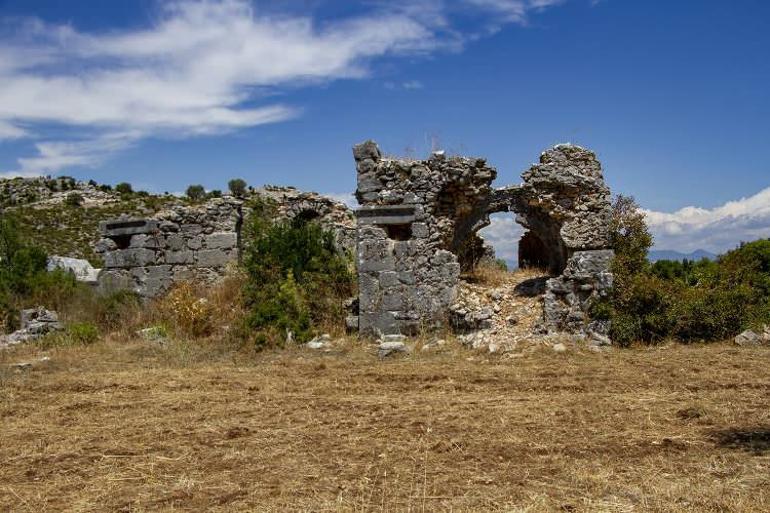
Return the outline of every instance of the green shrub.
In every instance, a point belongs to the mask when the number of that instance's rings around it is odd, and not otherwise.
[[[349,263],[335,248],[333,236],[316,223],[298,219],[292,222],[271,222],[271,205],[255,204],[255,212],[245,228],[243,264],[247,277],[242,294],[248,311],[245,321],[246,328],[256,332],[257,345],[282,345],[288,331],[292,332],[295,341],[304,342],[311,337],[315,329],[322,325],[341,324],[344,318],[343,299],[352,295],[354,282]]]
[[[0,218],[0,324],[5,332],[17,328],[18,313],[20,309],[44,304],[52,308],[63,302],[76,286],[74,276],[61,270],[50,272],[46,271],[47,254],[39,248],[30,245],[22,238],[17,220],[6,212]]]
[[[705,259],[695,262],[660,261],[650,265],[646,258],[652,239],[645,224],[643,215],[632,198],[618,197],[613,206],[612,241],[616,254],[612,266],[614,285],[610,297],[594,304],[591,311],[593,318],[611,320],[610,335],[617,344],[624,345],[637,341],[653,343],[669,337],[684,342],[725,340],[750,327],[757,327],[770,322],[770,241],[762,240],[744,244],[713,262]]]
[[[67,325],[65,332],[73,344],[88,345],[95,343],[99,340],[99,331],[96,326],[90,323],[74,323]]]
[[[76,208],[82,206],[84,200],[83,196],[76,192],[72,192],[67,195],[64,202],[66,206]]]

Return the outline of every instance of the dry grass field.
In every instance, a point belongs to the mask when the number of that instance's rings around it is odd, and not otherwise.
[[[770,504],[770,350],[737,348],[729,345],[654,347],[598,353],[576,350],[559,355],[545,348],[512,358],[484,355],[456,348],[380,361],[372,350],[352,343],[326,354],[297,349],[253,355],[208,345],[176,343],[161,348],[146,342],[113,342],[49,350],[50,361],[20,372],[9,364],[37,359],[42,353],[30,347],[0,353],[0,510],[18,512],[69,511],[99,512],[190,511],[455,511],[632,511],[673,512],[694,511],[767,512]]]

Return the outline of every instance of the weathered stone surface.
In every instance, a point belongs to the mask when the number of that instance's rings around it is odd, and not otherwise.
[[[20,314],[21,328],[13,333],[6,335],[0,335],[0,349],[5,348],[40,338],[49,333],[63,329],[63,325],[59,321],[57,313],[39,306],[38,308],[22,310]]]
[[[449,156],[437,151],[427,161],[385,159],[374,142],[368,141],[353,148],[358,175],[357,199],[362,206],[357,212],[358,228],[357,251],[361,306],[359,329],[362,334],[387,333],[439,325],[448,317],[460,332],[488,329],[486,312],[452,310],[461,270],[473,268],[480,260],[493,258],[489,246],[475,234],[489,223],[489,214],[508,211],[517,213],[517,221],[529,229],[522,247],[521,262],[547,266],[555,277],[548,281],[545,289],[543,328],[548,332],[597,333],[606,335],[607,323],[592,323],[588,313],[592,301],[604,296],[613,283],[609,267],[613,254],[609,248],[610,192],[604,182],[600,165],[594,153],[574,145],[558,145],[543,153],[539,162],[522,175],[524,183],[495,190],[490,186],[498,173],[482,159]],[[396,277],[402,286],[397,290]]]
[[[91,284],[96,284],[100,269],[95,269],[87,260],[57,256],[52,256],[48,258],[47,269],[50,272],[56,269],[61,269],[73,274],[78,281]]]
[[[201,250],[197,252],[196,259],[196,265],[199,267],[208,267],[206,268],[223,267],[228,262],[232,260],[232,259],[229,253],[225,251],[217,249],[211,250]]]
[[[765,326],[761,332],[757,332],[752,330],[747,330],[741,333],[734,338],[734,343],[737,345],[746,347],[767,345],[770,346],[770,327]]]
[[[167,252],[165,256],[165,263],[170,264],[193,264],[195,259],[194,258],[195,253],[190,250],[181,250],[179,251],[175,251]]]
[[[378,354],[380,358],[384,358],[395,354],[402,353],[408,353],[409,349],[403,341],[384,341],[379,344],[378,349]]]
[[[217,232],[205,237],[205,246],[209,249],[234,249],[237,245],[237,234],[233,232]]]

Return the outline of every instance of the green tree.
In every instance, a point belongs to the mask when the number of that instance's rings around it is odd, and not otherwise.
[[[126,182],[120,182],[122,183],[118,183],[115,187],[115,191],[116,191],[122,195],[128,195],[133,193],[133,189],[131,184]]]
[[[34,306],[28,303],[43,299],[50,301],[69,295],[76,285],[75,279],[71,274],[61,271],[47,273],[47,255],[42,249],[28,244],[23,240],[17,219],[4,211],[0,217],[0,328],[7,330],[15,327],[19,308]]]
[[[195,201],[200,201],[204,199],[206,194],[205,189],[202,185],[197,184],[191,185],[187,187],[186,191],[186,195],[190,200]]]
[[[228,182],[228,186],[229,190],[233,196],[238,197],[243,197],[246,195],[247,183],[242,179],[238,178],[234,178]]]

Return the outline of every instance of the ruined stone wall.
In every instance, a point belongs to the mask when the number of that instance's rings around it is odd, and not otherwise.
[[[601,165],[593,152],[574,145],[558,145],[542,153],[540,161],[522,175],[523,181],[517,201],[512,207],[518,214],[517,221],[530,230],[526,235],[537,239],[546,254],[550,273],[555,276],[546,283],[543,326],[546,331],[587,334],[591,331],[605,336],[609,326],[591,320],[588,313],[594,300],[605,295],[612,286],[612,275],[609,268],[613,253],[609,246],[609,226],[611,215],[610,191],[604,181]]]
[[[354,147],[358,178],[357,199],[362,206],[357,213],[358,227],[357,260],[359,276],[359,331],[365,335],[403,333],[439,324],[445,320],[448,308],[456,297],[460,268],[457,252],[464,241],[457,233],[467,217],[473,215],[474,206],[489,195],[496,171],[487,165],[485,160],[445,156],[438,152],[426,161],[385,159],[376,144],[370,141]]]
[[[591,302],[606,293],[612,282],[609,266],[612,255],[609,245],[610,193],[604,182],[600,165],[594,153],[574,145],[559,145],[543,153],[540,162],[524,173],[522,185],[494,189],[490,186],[497,172],[482,159],[450,157],[437,153],[425,161],[401,160],[383,158],[376,143],[369,141],[354,147],[358,179],[357,199],[362,206],[358,213],[359,331],[364,334],[404,332],[443,321],[454,298],[461,268],[471,268],[486,252],[476,232],[489,224],[489,215],[496,212],[514,212],[518,222],[527,228],[522,260],[538,265],[545,264],[554,277],[547,282],[542,327],[544,331],[606,332],[606,326],[591,322],[587,313]]]
[[[210,200],[200,205],[176,205],[147,218],[124,217],[100,222],[101,237],[94,249],[104,259],[104,270],[100,273],[99,284],[105,288],[120,288],[133,290],[145,297],[156,297],[167,291],[175,282],[184,281],[211,283],[223,277],[227,264],[239,258],[241,228],[251,214],[250,199],[259,198],[270,201],[276,208],[276,221],[299,217],[316,222],[334,234],[338,249],[352,255],[355,251],[355,218],[351,210],[343,204],[313,192],[303,192],[291,187],[264,187],[253,191],[253,196],[243,201],[228,196]]]
[[[120,288],[133,290],[143,297],[155,297],[167,291],[177,281],[212,282],[222,277],[228,263],[238,259],[239,235],[242,222],[241,202],[232,198],[218,198],[198,206],[177,206],[146,219],[121,218],[100,223],[101,240],[96,244],[96,251],[103,257],[104,267],[99,278],[100,287],[115,289]]]

